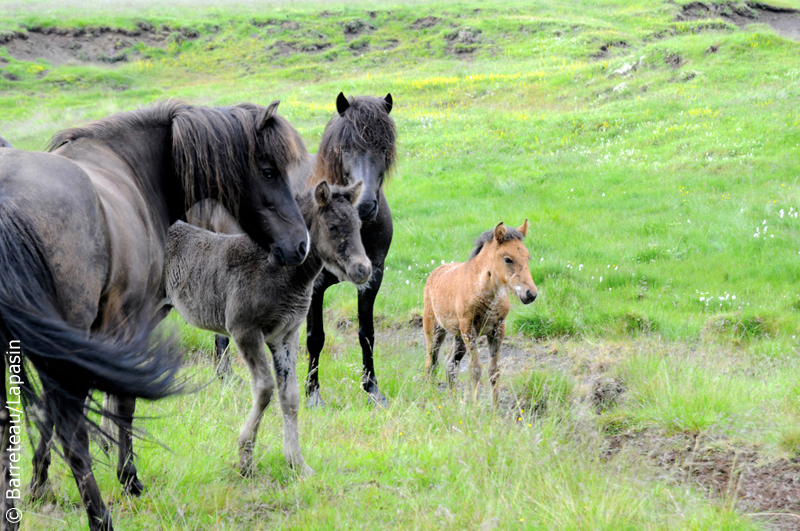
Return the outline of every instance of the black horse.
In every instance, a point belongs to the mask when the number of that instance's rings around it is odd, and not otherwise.
[[[385,260],[392,240],[393,229],[391,213],[383,191],[383,184],[396,159],[396,127],[389,114],[393,105],[391,94],[383,98],[365,96],[346,98],[341,92],[336,101],[338,114],[327,123],[317,155],[307,155],[306,160],[289,170],[292,186],[297,190],[323,183],[346,185],[361,181],[364,188],[357,209],[362,222],[361,236],[367,255],[371,260],[373,272],[369,281],[358,289],[359,340],[362,350],[363,371],[362,376],[362,387],[368,394],[370,402],[384,406],[389,404],[379,389],[373,363],[374,339],[374,302],[381,285]],[[312,300],[307,317],[307,346],[309,353],[309,369],[306,384],[307,408],[324,405],[320,392],[319,377],[319,359],[325,340],[322,309],[325,289],[343,280],[326,268],[316,279]],[[213,205],[209,205],[209,211],[198,210],[194,223],[219,232],[235,233],[240,231]],[[229,358],[223,354],[230,343],[227,337],[217,334],[215,342],[215,355],[218,375],[222,377],[231,373]]]
[[[10,366],[26,357],[38,373],[41,386],[38,394],[27,384],[28,399],[42,406],[28,412],[42,435],[34,457],[33,498],[45,494],[53,425],[77,484],[92,530],[110,530],[113,524],[92,473],[84,401],[90,388],[117,396],[112,414],[119,426],[120,460],[116,474],[128,492],[138,494],[143,488],[131,459],[132,422],[136,397],[155,399],[172,393],[180,359],[168,343],[152,343],[148,337],[157,319],[154,311],[165,294],[162,278],[167,230],[194,202],[211,197],[226,205],[254,241],[271,252],[277,264],[301,264],[308,252],[309,236],[289,186],[285,170],[306,156],[302,140],[287,121],[275,114],[277,101],[267,107],[249,104],[213,109],[171,101],[148,108],[121,113],[83,127],[64,131],[52,138],[49,153],[0,149],[0,345],[19,354],[6,359]],[[14,418],[0,416],[6,450]],[[6,468],[2,479],[13,481],[13,474]]]
[[[370,402],[386,407],[389,403],[379,389],[373,362],[374,344],[374,303],[382,282],[385,261],[392,240],[393,228],[391,213],[383,191],[383,184],[396,160],[396,127],[390,115],[393,104],[391,95],[381,98],[364,96],[347,98],[340,92],[336,101],[338,114],[328,122],[313,164],[307,164],[304,172],[292,172],[293,186],[298,179],[310,186],[322,181],[332,184],[350,184],[360,181],[364,184],[358,211],[362,221],[361,237],[367,254],[372,263],[373,272],[370,281],[358,290],[359,341],[362,351],[362,389],[367,391]],[[309,354],[309,368],[306,382],[307,408],[325,404],[320,393],[319,374],[319,360],[325,337],[323,322],[323,300],[326,289],[341,280],[326,268],[317,279],[307,318],[307,346]]]

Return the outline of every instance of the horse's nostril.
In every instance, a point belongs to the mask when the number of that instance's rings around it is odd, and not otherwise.
[[[307,242],[303,241],[298,245],[298,251],[299,255],[305,257],[306,255],[307,248],[306,243]]]

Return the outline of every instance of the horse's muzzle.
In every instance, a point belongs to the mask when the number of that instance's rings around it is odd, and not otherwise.
[[[523,293],[520,293],[520,301],[524,304],[529,304],[535,301],[537,294],[536,290],[527,290]]]

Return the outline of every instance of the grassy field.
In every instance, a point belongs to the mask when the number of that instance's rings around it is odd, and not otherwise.
[[[757,529],[788,524],[800,505],[775,493],[772,506],[753,499],[799,472],[790,460],[800,455],[800,109],[800,45],[763,23],[772,14],[732,3],[719,6],[720,17],[693,19],[688,3],[645,0],[432,3],[236,2],[223,8],[204,0],[167,5],[146,0],[116,1],[100,5],[1,0],[0,8],[0,120],[0,135],[23,149],[43,149],[52,132],[170,97],[211,105],[282,100],[279,111],[298,128],[313,153],[338,94],[393,94],[400,163],[387,188],[396,233],[377,307],[381,326],[375,359],[379,381],[392,406],[386,411],[370,409],[358,387],[360,369],[354,288],[342,285],[327,291],[328,341],[321,371],[327,410],[301,413],[301,446],[317,476],[300,482],[282,464],[280,417],[271,405],[259,435],[257,477],[244,480],[235,472],[237,432],[248,407],[248,388],[214,383],[197,393],[139,407],[152,440],[138,443],[140,471],[150,491],[138,500],[124,498],[102,453],[95,468],[119,529]],[[477,405],[462,403],[461,393],[442,393],[423,381],[424,341],[415,324],[422,310],[422,288],[429,272],[443,261],[467,259],[474,237],[501,221],[518,226],[530,218],[531,271],[541,296],[532,306],[513,305],[510,321],[513,337],[504,353],[503,408],[492,413],[486,393]],[[60,461],[53,467],[58,506],[26,506],[24,529],[81,529],[87,526],[71,476]],[[168,323],[180,328],[195,381],[211,379],[206,357],[212,339],[171,317]],[[749,10],[756,17],[744,28],[730,22]],[[800,1],[771,1],[772,5],[800,9]]]

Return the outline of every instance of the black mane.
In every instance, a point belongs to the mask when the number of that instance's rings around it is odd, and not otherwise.
[[[494,236],[494,229],[482,233],[474,243],[475,247],[470,254],[470,259],[476,257],[480,252],[485,244],[493,240]],[[524,236],[518,229],[511,227],[505,226],[506,234],[505,240],[523,240]]]

